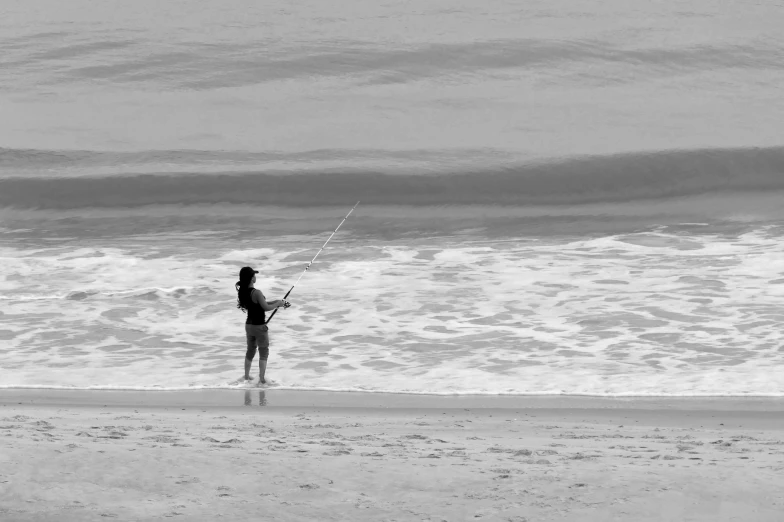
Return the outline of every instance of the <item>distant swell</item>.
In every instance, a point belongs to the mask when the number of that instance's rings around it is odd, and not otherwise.
[[[0,206],[19,208],[46,208],[67,209],[91,207],[131,207],[160,204],[202,204],[223,203],[304,206],[341,204],[360,199],[366,204],[419,205],[480,204],[516,205],[521,204],[576,204],[676,197],[720,192],[784,190],[784,147],[769,148],[688,150],[586,157],[541,163],[495,166],[469,171],[431,169],[427,174],[406,174],[356,170],[351,168],[318,170],[318,162],[308,171],[279,173],[271,172],[118,175],[85,178],[51,177],[26,178],[17,176],[0,180]]]

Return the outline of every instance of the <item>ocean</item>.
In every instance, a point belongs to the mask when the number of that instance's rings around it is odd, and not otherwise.
[[[238,269],[248,264],[260,271],[257,285],[270,300],[282,297],[355,202],[362,201],[288,298],[294,304],[270,322],[271,353],[267,375],[278,389],[384,392],[422,394],[648,396],[784,396],[784,31],[784,3],[716,0],[657,2],[638,0],[303,2],[288,4],[248,1],[92,2],[4,1],[0,21],[0,388],[195,390],[243,387],[244,317],[235,307]]]

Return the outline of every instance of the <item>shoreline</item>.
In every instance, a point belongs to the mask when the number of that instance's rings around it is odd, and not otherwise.
[[[591,424],[627,425],[725,430],[731,429],[784,431],[784,399],[732,399],[665,398],[623,399],[575,397],[445,396],[430,396],[344,392],[316,392],[256,389],[241,390],[157,391],[0,390],[0,413],[21,408],[28,411],[48,410],[97,411],[112,413],[147,411],[165,414],[198,412],[217,414],[224,413],[252,418],[276,414],[290,415],[303,414],[345,415],[359,418],[380,415],[392,418],[407,417],[415,414],[429,416],[467,414],[480,418],[505,417],[554,422],[579,422]]]
[[[0,388],[0,405],[12,404],[77,406],[81,405],[144,406],[225,407],[244,406],[245,395],[263,396],[266,407],[374,408],[391,409],[397,408],[436,409],[471,408],[486,409],[581,409],[604,410],[628,409],[653,410],[702,411],[784,412],[784,397],[666,397],[610,397],[555,395],[437,395],[367,392],[288,390],[261,388],[178,390],[80,390],[45,388]]]

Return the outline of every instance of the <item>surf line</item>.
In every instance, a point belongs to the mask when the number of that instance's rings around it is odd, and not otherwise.
[[[343,219],[311,260],[306,266],[304,270],[283,298],[284,302],[304,275],[315,261],[318,256],[324,249],[335,234],[359,204],[360,201],[357,202]],[[277,307],[272,313],[265,323],[268,324],[272,319],[278,310]]]

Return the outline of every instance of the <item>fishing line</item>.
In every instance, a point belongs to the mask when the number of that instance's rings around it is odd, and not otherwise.
[[[318,256],[324,249],[332,238],[354,210],[359,204],[359,200],[343,219],[311,260],[306,266],[304,270],[283,298],[284,301],[294,289],[294,288],[315,261]],[[268,324],[274,316],[278,309],[276,308],[267,320],[265,324]]]

